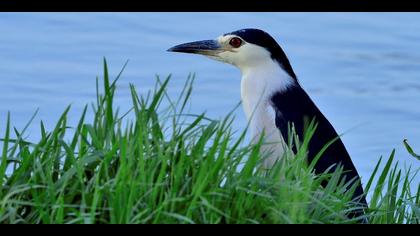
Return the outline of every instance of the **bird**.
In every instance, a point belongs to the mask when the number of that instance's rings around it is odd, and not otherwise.
[[[271,151],[270,156],[264,160],[263,167],[270,169],[285,151],[287,147],[286,142],[293,129],[300,141],[303,141],[305,129],[308,119],[313,119],[317,125],[313,135],[308,145],[307,159],[309,163],[313,160],[323,147],[332,142],[317,161],[314,167],[314,172],[318,175],[327,171],[331,172],[340,166],[344,169],[343,176],[347,182],[356,181],[357,187],[353,195],[353,200],[361,205],[363,210],[358,210],[351,213],[352,218],[363,215],[367,208],[367,204],[360,176],[343,142],[332,125],[323,114],[300,84],[287,56],[281,47],[271,35],[261,29],[247,28],[223,34],[215,39],[203,40],[179,44],[167,50],[173,52],[199,54],[218,61],[238,67],[242,75],[241,82],[241,98],[243,109],[248,120],[251,134],[256,141],[262,134],[267,143],[273,144],[268,146],[265,151]],[[323,183],[324,187],[328,183]]]

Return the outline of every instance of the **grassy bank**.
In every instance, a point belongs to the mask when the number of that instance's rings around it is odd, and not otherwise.
[[[351,202],[352,191],[344,191],[347,187],[339,178],[342,170],[338,169],[333,174],[313,175],[310,166],[305,161],[306,146],[315,128],[310,128],[303,143],[291,142],[298,146],[297,154],[288,153],[268,172],[258,169],[261,158],[258,151],[263,143],[251,144],[245,142],[245,131],[239,133],[231,128],[233,118],[231,113],[221,120],[213,120],[203,114],[191,115],[184,111],[191,95],[193,78],[188,79],[183,90],[176,99],[170,98],[166,92],[170,77],[162,81],[157,80],[155,89],[145,96],[140,96],[131,84],[132,108],[128,113],[120,114],[113,103],[114,94],[119,76],[114,80],[109,80],[107,66],[104,62],[104,74],[97,87],[97,99],[92,107],[86,106],[77,124],[68,124],[67,117],[70,107],[66,108],[53,130],[46,130],[43,124],[40,125],[41,139],[36,142],[25,140],[25,130],[14,130],[9,116],[2,144],[0,171],[0,223],[354,223],[359,219],[347,219],[347,213],[359,207]],[[409,183],[417,176],[417,170],[403,171],[394,160],[394,151],[390,156],[377,165],[365,187],[372,195],[366,216],[370,223],[419,223],[420,216],[419,199],[420,188],[412,190]],[[94,112],[93,120],[88,121],[84,118],[88,112]],[[323,189],[319,183],[329,178],[329,185]],[[416,156],[406,142],[409,151]],[[5,173],[12,168],[12,173]]]

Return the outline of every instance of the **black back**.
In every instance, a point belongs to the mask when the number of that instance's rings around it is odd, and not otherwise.
[[[288,126],[293,123],[295,130],[301,141],[302,141],[304,134],[305,119],[311,121],[313,118],[318,125],[312,138],[309,143],[308,152],[308,160],[309,164],[321,150],[326,145],[331,141],[336,139],[325,151],[314,167],[316,175],[322,173],[332,166],[331,172],[335,170],[340,164],[344,169],[345,173],[343,177],[347,180],[360,181],[359,175],[341,139],[337,139],[338,134],[330,123],[320,111],[307,94],[298,84],[287,90],[275,93],[271,99],[272,104],[276,111],[276,126],[279,128],[284,139],[288,140],[289,134],[289,130]],[[360,182],[354,194],[353,199],[360,199],[359,202],[365,206],[367,206],[366,198],[362,196],[364,192]],[[358,217],[363,212],[355,212]]]
[[[277,61],[280,65],[292,78],[296,80],[296,76],[293,70],[287,57],[282,49],[278,43],[267,33],[259,29],[254,29],[248,28],[250,29],[243,29],[228,33],[224,35],[235,35],[240,37],[247,42],[260,46],[268,50],[271,54],[271,58]]]
[[[348,181],[353,180],[359,182],[358,186],[353,197],[362,204],[367,207],[367,203],[365,198],[363,189],[360,182],[360,177],[343,143],[334,128],[317,107],[299,84],[296,76],[286,55],[278,43],[267,33],[258,29],[244,29],[225,34],[236,35],[240,37],[247,42],[266,48],[271,54],[271,58],[279,63],[279,64],[289,75],[295,81],[295,85],[285,91],[278,92],[272,96],[271,102],[276,111],[276,125],[279,129],[284,139],[288,141],[289,133],[288,125],[293,123],[296,132],[300,139],[303,139],[304,131],[305,119],[315,119],[318,126],[309,144],[308,162],[311,162],[319,152],[326,145],[332,140],[337,139],[325,151],[314,167],[317,174],[323,173],[332,166],[335,166],[330,170],[333,171],[340,165],[344,168],[345,173],[343,177]],[[353,215],[360,216],[362,212],[354,212]]]
[[[343,177],[348,181],[352,180],[359,182],[358,186],[352,198],[367,207],[367,203],[365,198],[363,189],[360,182],[360,177],[343,143],[334,128],[316,106],[308,95],[299,84],[296,76],[286,55],[278,43],[267,33],[261,30],[257,29],[248,28],[225,34],[226,35],[235,35],[240,37],[247,42],[263,47],[269,51],[273,60],[277,61],[282,68],[294,81],[294,85],[287,90],[275,93],[271,98],[271,102],[276,112],[276,125],[279,129],[284,139],[288,141],[289,133],[288,126],[293,123],[295,130],[301,141],[303,141],[305,121],[315,119],[317,127],[313,136],[309,143],[308,158],[309,164],[321,150],[321,149],[331,141],[335,140],[325,151],[314,167],[316,175],[322,173],[332,166],[334,167],[329,172],[333,172],[339,165],[343,167],[345,172]],[[349,216],[361,216],[364,211],[354,211]],[[327,184],[323,183],[324,187]]]

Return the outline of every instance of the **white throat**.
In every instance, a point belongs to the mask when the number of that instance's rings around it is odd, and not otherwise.
[[[262,133],[264,132],[265,136],[265,143],[270,144],[263,146],[263,151],[267,151],[271,153],[268,159],[264,160],[264,168],[270,168],[274,163],[274,162],[282,156],[285,148],[284,142],[280,132],[275,123],[275,117],[276,115],[274,109],[271,105],[271,97],[274,93],[283,91],[294,84],[293,79],[280,67],[278,63],[270,58],[270,60],[266,60],[251,67],[246,67],[240,68],[242,73],[241,88],[241,96],[243,108],[248,120],[252,136],[254,141],[257,141]]]

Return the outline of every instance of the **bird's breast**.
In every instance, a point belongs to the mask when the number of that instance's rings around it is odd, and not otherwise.
[[[241,88],[241,98],[244,111],[248,120],[252,138],[254,141],[259,139],[262,134],[264,134],[264,139],[263,152],[271,153],[268,159],[264,162],[264,166],[268,168],[278,159],[283,155],[285,146],[283,138],[275,123],[276,119],[276,114],[271,103],[271,98],[274,93],[285,90],[293,81],[277,64],[271,63],[267,63],[262,66],[255,68],[251,68],[242,71]]]
[[[266,143],[272,143],[271,147],[272,151],[276,151],[278,156],[283,149],[278,145],[282,145],[283,140],[280,132],[276,126],[275,121],[276,114],[270,102],[270,90],[265,87],[267,85],[262,81],[254,80],[246,77],[242,79],[241,86],[241,95],[243,108],[249,123],[249,126],[253,140],[258,140],[264,132],[264,138]]]

